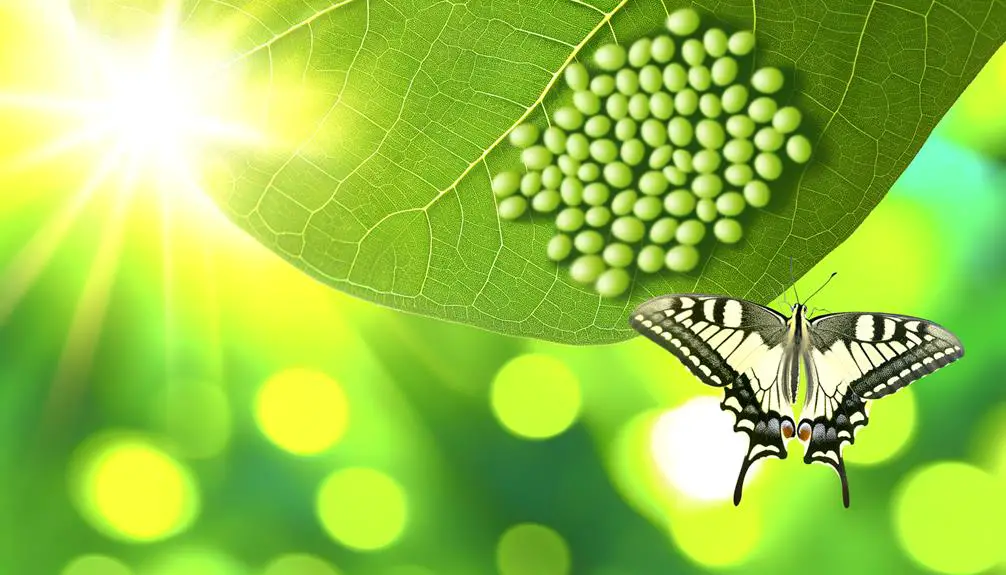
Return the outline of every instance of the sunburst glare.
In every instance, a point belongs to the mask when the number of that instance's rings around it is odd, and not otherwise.
[[[134,28],[126,38],[93,29],[84,16],[77,20],[68,3],[54,3],[39,7],[48,16],[40,22],[27,21],[38,28],[37,34],[56,37],[49,52],[39,57],[39,70],[50,70],[29,83],[0,88],[0,111],[13,139],[24,132],[23,144],[0,160],[0,178],[44,175],[56,164],[86,158],[86,168],[72,182],[60,181],[56,188],[61,207],[32,231],[17,254],[0,269],[0,324],[4,323],[30,291],[88,211],[99,199],[108,212],[94,228],[101,236],[73,315],[49,394],[48,424],[61,417],[74,402],[97,346],[123,250],[135,242],[126,236],[128,223],[138,218],[160,219],[160,226],[147,226],[153,233],[149,239],[163,243],[165,281],[173,282],[176,267],[185,265],[173,251],[178,235],[199,237],[198,252],[209,250],[210,236],[227,223],[212,206],[214,177],[230,154],[262,150],[269,140],[243,94],[256,92],[243,85],[245,69],[233,60],[233,54],[216,51],[220,38],[192,38],[183,33],[179,0],[166,0],[141,35]],[[20,187],[18,203],[26,205],[38,198],[46,185]],[[173,290],[165,286],[165,313],[172,309]]]
[[[189,39],[179,37],[178,2],[169,2],[161,13],[158,26],[150,38],[140,42],[109,39],[72,22],[68,34],[72,41],[80,93],[69,95],[39,93],[0,92],[0,108],[22,110],[28,113],[63,116],[74,119],[75,129],[38,149],[28,151],[2,166],[6,170],[22,168],[86,144],[126,149],[121,168],[162,181],[198,181],[207,148],[256,146],[265,143],[265,137],[248,122],[234,116],[241,107],[233,105],[238,92],[233,68],[224,60],[204,56],[212,51]]]
[[[166,22],[152,48],[146,53],[137,54],[96,43],[93,48],[101,93],[88,112],[93,125],[130,150],[129,163],[157,173],[162,178],[188,180],[200,172],[199,159],[202,150],[206,145],[233,144],[244,145],[262,141],[261,136],[248,126],[228,120],[223,114],[227,100],[226,75],[214,74],[215,70],[184,61],[182,51],[173,49],[174,22]]]

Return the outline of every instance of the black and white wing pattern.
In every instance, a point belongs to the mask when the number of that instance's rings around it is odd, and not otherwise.
[[[754,303],[733,298],[701,294],[674,294],[654,298],[639,306],[631,315],[630,324],[640,333],[672,353],[697,377],[706,384],[725,388],[725,397],[720,406],[736,415],[734,430],[746,433],[749,438],[748,451],[738,476],[733,503],[739,504],[746,472],[753,462],[765,456],[787,457],[785,440],[795,435],[791,407],[798,369],[796,358],[790,358],[786,350],[786,317],[770,309]]]
[[[842,453],[845,444],[852,444],[857,429],[868,424],[867,401],[884,397],[958,359],[965,354],[957,337],[939,325],[919,318],[888,314],[850,312],[824,315],[810,320],[809,346],[804,359],[808,380],[808,390],[798,430],[801,440],[808,441],[804,462],[827,463],[837,471],[842,481],[844,506],[849,506],[849,494]]]

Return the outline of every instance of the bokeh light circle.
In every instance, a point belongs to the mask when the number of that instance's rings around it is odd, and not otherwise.
[[[657,467],[652,448],[652,433],[656,423],[665,412],[654,409],[637,414],[621,426],[611,442],[605,463],[615,489],[630,506],[653,523],[662,527],[666,524],[668,499],[677,494],[670,489],[666,478]]]
[[[915,431],[916,419],[916,402],[913,388],[905,388],[889,396],[870,402],[869,413],[869,425],[857,431],[855,444],[846,446],[842,453],[847,463],[862,465],[876,464],[894,457],[909,444]]]
[[[973,434],[974,451],[983,468],[987,469],[1006,485],[1006,403],[1001,403],[996,406],[989,408]]]
[[[339,571],[322,559],[311,555],[299,554],[287,554],[276,558],[267,565],[262,575],[339,575]]]
[[[1006,493],[991,475],[976,467],[962,462],[943,461],[918,469],[905,479],[899,488],[894,501],[894,520],[897,536],[902,546],[911,558],[928,569],[949,574],[967,574],[985,571],[1003,559],[1003,543],[1006,539],[1006,524],[1002,519],[1006,514]]]
[[[729,567],[741,563],[755,551],[763,538],[763,512],[759,505],[746,494],[746,500],[737,508],[730,502],[719,502],[708,504],[682,507],[675,509],[668,522],[673,539],[683,554],[698,564],[709,567]]]
[[[543,525],[531,523],[524,523],[510,527],[501,537],[498,543],[496,556],[498,570],[501,575],[565,575],[571,572],[571,558],[569,549],[564,539],[552,529]]]
[[[250,571],[237,560],[224,552],[212,548],[194,547],[185,547],[168,552],[160,556],[151,563],[146,569],[142,570],[141,575],[247,575]]]
[[[70,481],[72,494],[83,517],[96,529],[108,536],[123,540],[142,541],[155,541],[171,536],[184,530],[194,521],[200,506],[200,499],[194,479],[189,471],[169,455],[148,441],[136,436],[107,434],[88,440],[75,452]]]
[[[69,562],[60,573],[60,575],[132,575],[132,570],[122,562],[114,558],[102,555],[91,554],[78,557]]]
[[[408,511],[407,499],[404,490],[394,479],[379,471],[366,468],[350,468],[333,472],[323,482],[318,492],[316,504],[316,511],[323,528],[330,537],[348,547],[361,550],[376,550],[389,546],[400,537],[406,526]]]
[[[839,271],[840,275],[815,298],[812,307],[815,317],[826,312],[817,305],[836,311],[863,309],[898,310],[924,309],[941,291],[941,284],[947,280],[944,274],[937,273],[931,262],[948,260],[948,245],[931,231],[940,228],[939,214],[934,214],[925,204],[906,194],[895,193],[899,188],[899,183],[869,215],[851,236],[804,275],[796,284],[801,295],[813,292],[827,281],[832,272]],[[772,305],[778,309],[788,309],[781,295]],[[868,283],[871,289],[854,289]],[[884,245],[884,250],[876,250],[877,245]]]
[[[578,416],[581,406],[581,390],[577,377],[563,362],[548,355],[540,354],[526,354],[510,360],[497,374],[492,384],[491,395],[491,404],[496,417],[505,428],[516,435],[530,439],[544,439],[558,435],[570,427]]]
[[[763,510],[758,497],[752,492],[751,483],[759,474],[764,460],[755,464],[747,473],[743,504],[739,507],[733,506],[732,499],[737,476],[747,451],[747,437],[733,430],[734,416],[720,408],[720,398],[700,395],[689,400],[679,407],[661,413],[654,420],[647,436],[648,455],[653,462],[667,496],[664,524],[681,553],[697,564],[708,567],[727,567],[739,564],[753,553],[762,539]],[[722,537],[728,531],[731,537]]]
[[[306,369],[296,368],[280,372],[267,380],[259,390],[255,400],[255,417],[259,427],[269,440],[284,450],[300,455],[312,455],[320,453],[332,447],[344,434],[348,424],[348,401],[338,382],[322,372]]]
[[[612,444],[608,465],[616,489],[636,511],[670,535],[682,555],[697,564],[712,567],[729,567],[740,563],[754,553],[763,539],[763,528],[765,515],[762,495],[748,481],[741,507],[733,507],[732,490],[739,466],[729,472],[729,490],[724,482],[711,491],[698,488],[691,477],[677,478],[681,470],[666,469],[667,465],[680,463],[687,466],[693,454],[686,449],[669,459],[661,452],[666,443],[666,433],[674,431],[678,424],[668,425],[670,411],[651,410],[636,415],[622,427]],[[698,430],[691,428],[684,437],[698,440],[709,429],[710,433],[732,432],[732,421],[716,421],[722,414],[731,417],[720,410],[716,398],[702,397],[691,399],[682,419],[687,423],[697,415],[712,417],[712,422],[698,421]],[[689,489],[702,495],[716,493],[714,500],[703,500],[688,494]],[[728,466],[719,455],[709,452],[714,459],[713,467]],[[737,467],[744,455],[743,450],[732,463]],[[729,491],[728,500],[721,500],[725,491]],[[757,474],[757,465],[748,475]],[[701,467],[709,462],[699,462]]]
[[[656,422],[651,433],[651,453],[662,475],[672,487],[688,498],[701,501],[731,500],[736,479],[747,451],[747,438],[733,430],[734,417],[721,409],[717,397],[696,397],[677,408],[664,413]],[[758,472],[759,466],[756,462],[747,475],[746,482],[750,482]]]

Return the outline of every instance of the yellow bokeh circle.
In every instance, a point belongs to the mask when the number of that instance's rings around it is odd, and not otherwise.
[[[806,295],[824,285],[832,272],[839,271],[840,275],[814,299],[811,305],[815,317],[828,312],[816,306],[838,311],[862,309],[895,310],[923,309],[939,290],[933,288],[945,279],[934,272],[931,261],[939,261],[947,247],[931,231],[937,222],[928,208],[913,199],[890,194],[869,215],[850,237],[805,274],[796,284],[800,294]],[[781,295],[771,304],[777,309],[788,310]],[[869,283],[870,290],[854,288]],[[786,292],[792,303],[793,290]],[[883,250],[875,249],[882,244]]]
[[[78,508],[85,519],[96,529],[108,536],[123,540],[140,541],[156,541],[176,534],[187,528],[198,514],[200,499],[194,478],[184,466],[152,443],[138,436],[107,434],[87,441],[75,452],[71,478],[71,490]]]
[[[1006,485],[1006,403],[1001,403],[993,407],[990,407],[982,417],[981,421],[973,433],[973,450],[982,467],[989,470],[999,481]]]
[[[526,354],[509,361],[497,374],[492,384],[491,395],[491,406],[497,418],[504,427],[516,435],[531,439],[542,439],[556,436],[570,427],[579,415],[581,404],[581,392],[578,377],[562,362],[545,354]]]
[[[727,567],[740,564],[754,552],[763,538],[762,526],[764,514],[757,499],[746,493],[746,499],[736,508],[732,502],[720,502],[709,504],[675,506],[668,521],[672,538],[682,553],[696,563],[709,567]]]
[[[91,554],[78,557],[69,562],[60,573],[60,575],[132,575],[132,570],[126,565],[120,561],[114,558],[102,555]]]
[[[251,575],[247,567],[230,555],[217,549],[191,546],[187,546],[173,550],[158,557],[142,571],[142,575]]]
[[[389,546],[400,537],[406,526],[408,511],[407,499],[403,489],[394,479],[379,471],[366,468],[349,468],[332,473],[323,482],[317,494],[316,511],[323,528],[331,538],[348,547],[361,550],[376,550]]]
[[[571,571],[571,560],[569,548],[561,535],[547,526],[531,523],[525,523],[510,527],[501,537],[497,546],[497,565],[500,575],[568,575]]]
[[[855,444],[846,446],[843,451],[845,461],[852,464],[867,465],[876,464],[895,456],[909,444],[914,433],[916,421],[916,402],[913,388],[905,388],[889,396],[870,402],[869,413],[869,425],[856,431]]]
[[[911,558],[929,570],[951,574],[967,574],[985,571],[1004,559],[1003,545],[1006,540],[1006,524],[1002,521],[1006,513],[1006,493],[990,474],[974,466],[960,462],[944,461],[917,470],[904,480],[897,493],[894,504],[894,520],[896,533],[902,546]]]
[[[332,447],[345,433],[348,422],[348,401],[338,382],[322,372],[306,369],[296,368],[281,372],[268,379],[259,390],[255,400],[255,417],[259,427],[269,440],[284,450],[300,455],[311,455],[320,453]]]
[[[611,447],[608,466],[615,488],[635,510],[661,529],[667,531],[682,554],[698,565],[713,567],[732,567],[748,559],[764,540],[763,529],[765,518],[763,498],[747,481],[742,504],[736,508],[732,503],[732,490],[743,453],[733,453],[737,446],[720,433],[733,433],[730,422],[719,421],[721,416],[731,417],[720,410],[716,398],[698,397],[673,410],[653,410],[639,414],[622,427]],[[701,444],[698,451],[682,448],[680,434],[695,439]],[[757,464],[748,472],[749,479],[759,474]],[[679,466],[699,466],[691,471]],[[712,434],[717,437],[705,438],[703,434]],[[708,459],[702,460],[703,449]],[[718,473],[726,477],[713,477]]]
[[[262,575],[339,575],[339,571],[322,559],[309,554],[288,554],[276,558],[268,564]]]

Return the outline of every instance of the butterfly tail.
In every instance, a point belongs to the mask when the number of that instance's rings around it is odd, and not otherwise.
[[[843,459],[839,459],[839,464],[835,466],[841,481],[843,504],[845,508],[849,508],[850,504],[850,498],[849,487]]]
[[[746,457],[741,467],[737,480],[733,496],[733,504],[738,507],[741,500],[745,477],[748,470],[753,460]]]

